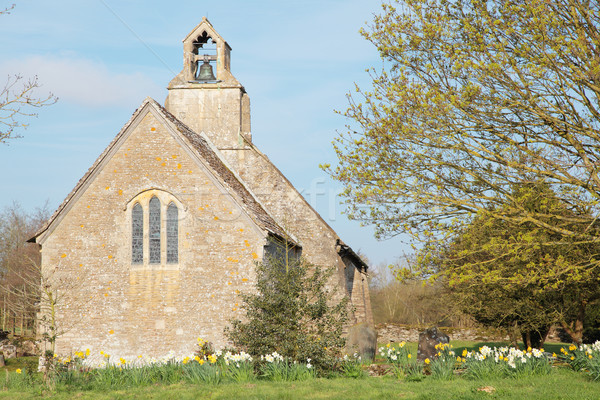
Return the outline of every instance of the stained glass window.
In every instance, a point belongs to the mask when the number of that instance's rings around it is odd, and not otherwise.
[[[142,208],[138,202],[133,208],[132,213],[132,264],[139,264],[143,262],[143,212]]]
[[[166,226],[167,232],[167,263],[178,263],[178,208],[174,203],[170,203],[167,209],[167,222]]]
[[[161,217],[160,202],[157,197],[152,197],[149,203],[149,262],[153,264],[160,264],[161,260]]]

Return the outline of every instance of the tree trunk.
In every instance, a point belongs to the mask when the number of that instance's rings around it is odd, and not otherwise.
[[[531,347],[531,332],[529,331],[525,331],[521,333],[522,337],[522,340],[524,344],[524,347],[527,348]]]
[[[516,323],[508,327],[508,334],[510,342],[512,347],[517,348],[518,348],[518,337],[520,333],[518,329],[518,327]]]
[[[581,300],[579,304],[577,316],[575,320],[569,324],[563,319],[560,323],[565,332],[570,336],[574,343],[578,345],[582,344],[584,327],[585,309],[587,305],[587,300]]]
[[[543,327],[537,330],[530,330],[522,332],[523,343],[527,349],[531,348],[535,348],[542,349],[549,332],[550,327]]]

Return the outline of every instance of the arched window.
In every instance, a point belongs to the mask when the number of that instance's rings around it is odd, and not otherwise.
[[[152,264],[161,264],[161,219],[160,200],[156,197],[152,197],[149,203],[149,262]]]
[[[132,264],[139,264],[143,263],[143,210],[140,204],[136,203],[132,210]]]
[[[167,208],[167,222],[166,226],[167,232],[166,238],[167,242],[167,263],[178,263],[178,208],[172,201]]]

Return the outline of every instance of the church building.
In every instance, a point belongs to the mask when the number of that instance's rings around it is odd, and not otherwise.
[[[172,351],[176,354],[192,353],[199,336],[220,348],[228,344],[223,332],[231,319],[242,317],[240,293],[253,291],[256,283],[255,265],[285,243],[313,264],[336,267],[338,273],[333,282],[342,294],[349,296],[353,309],[350,322],[373,324],[366,275],[368,266],[328,225],[284,176],[252,142],[249,95],[231,72],[231,48],[205,17],[183,40],[183,70],[168,84],[168,94],[164,107],[150,97],[144,101],[47,222],[31,240],[41,245],[42,269],[55,299],[56,353],[65,354],[88,348],[95,352],[102,350],[114,356],[133,357],[141,354],[158,357]],[[43,310],[41,317],[49,319],[48,310]]]

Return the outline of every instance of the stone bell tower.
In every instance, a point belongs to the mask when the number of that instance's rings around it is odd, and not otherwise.
[[[230,66],[230,56],[231,48],[227,43],[214,29],[211,23],[204,16],[202,22],[191,31],[183,41],[183,69],[168,85],[169,92],[164,106],[167,110],[195,131],[205,133],[218,148],[224,150],[232,150],[244,147],[244,138],[251,141],[250,118],[250,101],[245,89],[231,73]],[[212,71],[216,65],[216,76]]]

